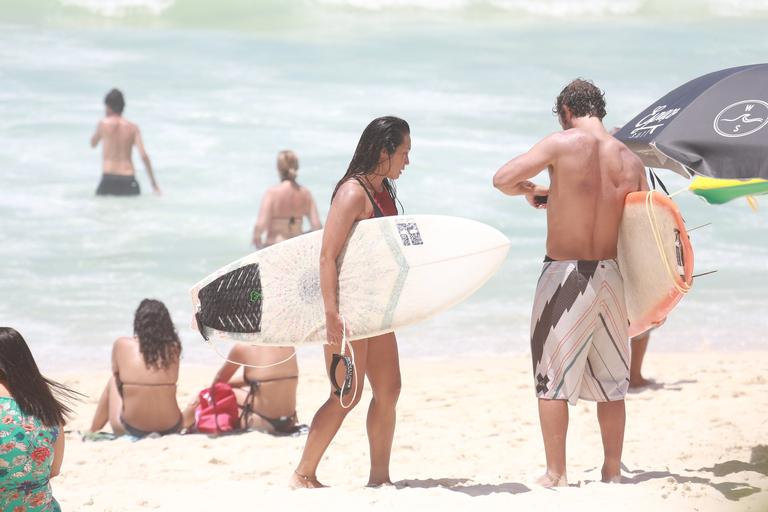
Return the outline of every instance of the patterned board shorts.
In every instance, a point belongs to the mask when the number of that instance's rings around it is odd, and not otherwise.
[[[621,400],[625,397],[629,382],[629,358],[628,321],[624,296],[623,279],[615,260],[590,261],[578,260],[546,261],[536,289],[531,324],[531,346],[536,393],[538,398],[567,400],[574,405],[580,398],[599,402]]]

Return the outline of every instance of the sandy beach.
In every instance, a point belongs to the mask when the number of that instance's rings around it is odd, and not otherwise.
[[[645,366],[648,375],[664,381],[664,385],[627,396],[627,425],[623,458],[625,485],[600,484],[601,447],[594,403],[582,402],[572,409],[568,443],[569,487],[553,490],[538,488],[532,483],[543,471],[544,457],[527,357],[457,358],[446,360],[402,360],[403,382],[392,462],[393,488],[367,489],[368,447],[365,432],[365,406],[352,412],[321,463],[317,477],[331,488],[311,491],[290,491],[285,484],[299,457],[306,437],[278,438],[256,432],[213,438],[203,435],[175,435],[156,439],[83,442],[76,431],[86,430],[108,372],[52,375],[89,396],[78,405],[69,426],[63,473],[53,481],[54,493],[64,510],[101,511],[278,509],[282,510],[348,508],[383,510],[416,510],[427,506],[451,509],[518,510],[576,510],[751,511],[768,511],[768,377],[768,352],[711,352],[703,353],[650,353]],[[298,403],[299,419],[308,423],[328,391],[321,360],[302,359]],[[178,395],[182,406],[211,379],[213,368],[183,366]]]

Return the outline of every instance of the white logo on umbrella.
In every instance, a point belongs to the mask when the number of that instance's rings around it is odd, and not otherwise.
[[[732,104],[723,109],[715,118],[713,126],[715,131],[720,135],[726,137],[741,137],[753,134],[768,124],[768,103],[761,100],[744,100]]]
[[[630,133],[630,138],[644,137],[655,133],[656,129],[661,128],[666,124],[664,123],[682,110],[679,108],[666,109],[667,105],[659,105],[654,108],[651,113],[643,117],[636,123],[635,128]]]

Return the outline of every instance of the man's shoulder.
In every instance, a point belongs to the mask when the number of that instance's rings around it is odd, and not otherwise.
[[[140,130],[137,124],[125,118],[121,118],[121,123],[122,123],[126,126],[135,131],[136,131]]]
[[[623,161],[625,166],[627,165],[641,169],[644,169],[644,165],[639,156],[638,156],[621,141],[612,137],[613,141],[610,141],[612,148],[620,157]]]
[[[553,155],[560,157],[583,154],[589,152],[589,148],[598,146],[598,140],[594,135],[585,130],[577,128],[570,129],[553,133],[541,140],[541,144],[545,144]]]
[[[552,135],[559,135],[558,141],[562,144],[571,145],[596,144],[598,143],[598,138],[592,133],[584,129],[574,127]]]

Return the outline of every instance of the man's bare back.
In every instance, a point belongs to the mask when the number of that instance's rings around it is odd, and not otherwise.
[[[625,145],[608,134],[599,119],[594,117],[568,118],[568,129],[544,138],[529,151],[505,164],[494,177],[494,185],[508,195],[525,195],[533,206],[547,209],[547,256],[558,260],[600,260],[616,258],[619,226],[626,196],[630,191],[647,190],[643,164]],[[540,173],[543,168],[549,168],[550,188],[532,184],[528,179]],[[547,196],[546,203],[540,200]]]
[[[547,206],[547,253],[551,258],[559,260],[602,260],[616,258],[619,226],[623,211],[625,198],[628,193],[642,189],[645,182],[643,165],[637,156],[604,130],[573,128],[552,136],[556,139],[557,153],[555,161],[550,167],[550,185]]]
[[[135,144],[142,157],[146,156],[139,130],[137,126],[121,116],[111,115],[100,121],[96,131],[94,147],[101,139],[103,146],[103,170],[104,174],[133,175],[135,171],[132,160],[132,149]]]
[[[105,118],[100,121],[90,141],[92,147],[96,147],[103,139],[103,148],[102,165],[103,175],[102,182],[97,190],[97,194],[116,195],[135,195],[139,193],[138,183],[134,179],[135,170],[132,160],[132,149],[136,147],[147,171],[152,186],[155,193],[159,194],[160,190],[156,182],[149,157],[144,147],[139,127],[121,116],[125,103],[122,93],[116,89],[112,89],[105,98]]]

